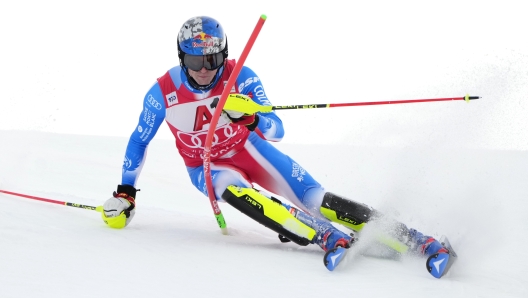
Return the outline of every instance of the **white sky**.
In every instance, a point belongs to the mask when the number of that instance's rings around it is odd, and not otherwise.
[[[135,127],[144,95],[156,79],[177,63],[176,37],[181,24],[192,15],[210,15],[219,20],[228,34],[231,58],[238,58],[261,14],[266,14],[268,18],[245,64],[254,69],[262,80],[272,104],[277,105],[351,102],[464,96],[468,94],[484,97],[469,104],[459,101],[451,102],[325,109],[279,112],[287,127],[286,143],[311,143],[404,148],[408,147],[470,149],[478,148],[528,150],[528,100],[528,43],[524,35],[528,25],[522,1],[447,1],[435,2],[411,1],[348,1],[345,8],[342,1],[306,1],[294,7],[285,7],[279,2],[263,1],[257,5],[242,1],[207,1],[193,2],[169,1],[129,2],[92,0],[68,2],[51,0],[47,1],[3,1],[0,5],[0,91],[0,128],[94,135],[129,136]],[[169,130],[164,126],[156,137],[169,140]]]
[[[0,193],[0,298],[33,297],[37,298],[148,297],[286,298],[291,297],[320,297],[349,295],[353,297],[431,297],[524,298],[528,296],[528,269],[525,256],[528,239],[527,201],[528,152],[477,150],[473,151],[382,148],[336,147],[328,144],[309,146],[277,143],[278,147],[293,157],[329,190],[363,202],[433,236],[448,235],[459,256],[448,275],[438,281],[427,273],[424,259],[405,258],[399,261],[354,255],[358,251],[353,249],[345,265],[332,272],[323,267],[321,248],[311,245],[306,247],[280,243],[276,234],[225,204],[220,204],[230,235],[224,236],[220,232],[207,198],[191,185],[183,164],[170,140],[156,140],[151,143],[148,160],[139,179],[136,216],[129,226],[121,231],[107,228],[96,211],[73,208]],[[77,136],[58,134],[0,130],[0,189],[56,200],[95,206],[102,204],[111,194],[120,180],[121,165],[127,137]]]

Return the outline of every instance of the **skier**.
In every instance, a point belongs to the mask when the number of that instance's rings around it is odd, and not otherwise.
[[[335,227],[331,222],[335,222],[358,232],[369,222],[383,217],[380,213],[368,206],[327,191],[299,164],[273,146],[270,142],[280,141],[284,134],[284,128],[281,120],[275,112],[265,113],[247,113],[240,103],[250,100],[264,106],[271,106],[261,81],[253,69],[243,66],[227,100],[230,104],[230,110],[224,110],[218,122],[210,155],[211,159],[210,166],[214,191],[217,201],[226,202],[251,218],[276,232],[282,242],[292,241],[301,245],[316,244],[326,251],[339,246],[348,248],[354,240],[354,233],[348,234]],[[135,213],[136,183],[146,159],[147,148],[164,119],[176,139],[176,147],[186,166],[192,184],[204,194],[208,195],[204,174],[203,154],[206,137],[215,108],[214,101],[219,98],[236,62],[228,59],[228,41],[221,24],[211,17],[197,16],[186,21],[181,28],[177,37],[180,66],[173,67],[157,80],[144,97],[144,105],[139,118],[139,123],[130,137],[126,150],[121,181],[113,195],[103,205],[102,217],[106,224],[114,228],[123,228],[129,224]],[[437,240],[399,223],[394,226],[393,233],[388,233],[386,244],[399,251],[413,251],[426,256],[445,249]],[[288,203],[263,194],[253,187],[254,182],[269,192],[287,199]]]

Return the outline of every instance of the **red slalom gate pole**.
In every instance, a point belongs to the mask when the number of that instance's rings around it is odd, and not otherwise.
[[[73,207],[101,212],[102,208],[102,206],[95,207],[76,203],[72,203],[68,202],[55,200],[39,197],[23,194],[4,190],[0,190],[0,193],[2,193],[20,197],[36,200],[50,203],[68,206]]]
[[[212,181],[210,165],[210,159],[212,143],[213,138],[219,118],[231,89],[253,45],[267,17],[265,15],[261,15],[249,39],[226,84],[219,100],[217,104],[216,109],[211,120],[209,130],[206,139],[204,149],[204,174],[206,181],[208,196],[218,224],[221,230],[222,234],[226,235],[228,234],[226,223],[215,196]]]

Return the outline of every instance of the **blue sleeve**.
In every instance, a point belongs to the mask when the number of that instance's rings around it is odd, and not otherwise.
[[[139,117],[139,122],[135,129],[131,135],[127,146],[122,171],[122,184],[126,184],[135,186],[146,158],[146,153],[148,145],[155,135],[165,118],[166,110],[161,89],[156,81],[144,98],[142,111]]]
[[[236,82],[240,93],[247,95],[260,105],[271,106],[271,102],[267,98],[262,82],[255,72],[248,67],[243,66]],[[284,128],[281,120],[277,115],[275,111],[268,113],[258,113],[259,119],[258,128],[266,140],[273,141],[280,141],[284,136]]]

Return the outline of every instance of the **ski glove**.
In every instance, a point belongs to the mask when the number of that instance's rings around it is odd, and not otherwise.
[[[224,110],[223,113],[229,120],[230,121],[235,124],[240,125],[246,126],[250,131],[254,131],[258,124],[259,120],[259,116],[256,114],[245,114],[241,112],[232,111],[228,110]]]
[[[250,131],[254,131],[257,126],[259,121],[259,117],[254,110],[250,109],[253,107],[247,105],[248,102],[254,103],[251,98],[245,95],[241,94],[230,94],[227,99],[229,103],[229,109],[224,109],[222,114],[231,122],[240,125],[246,126]]]
[[[135,214],[135,196],[137,191],[133,186],[129,185],[118,185],[117,190],[113,192],[113,196],[106,201],[103,205],[103,212],[101,212],[103,220],[109,227],[120,229],[126,227],[131,221]]]

